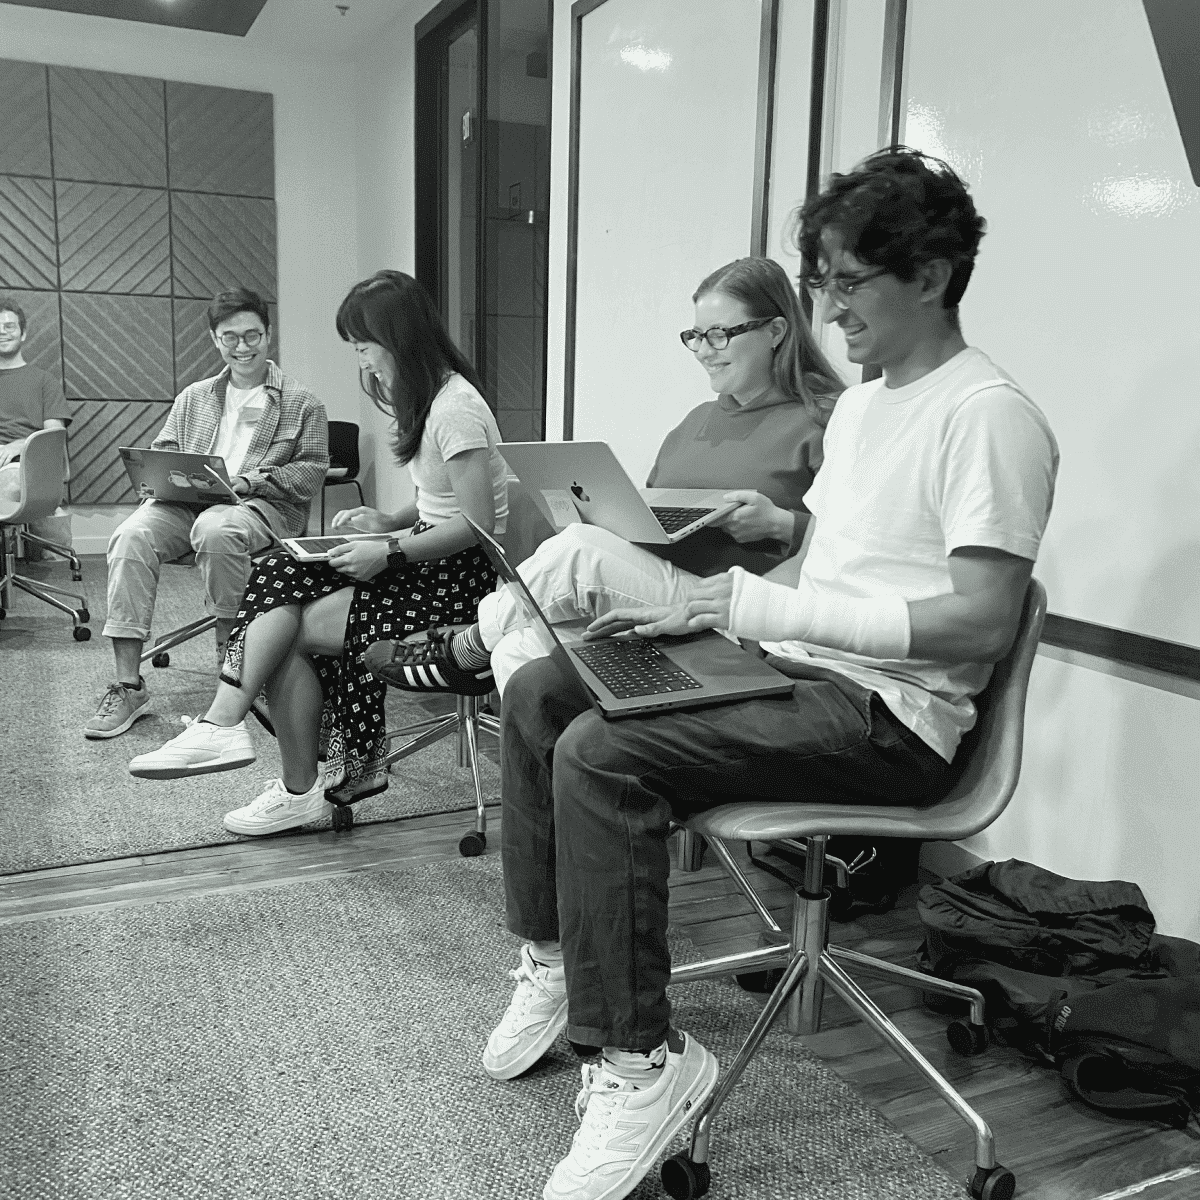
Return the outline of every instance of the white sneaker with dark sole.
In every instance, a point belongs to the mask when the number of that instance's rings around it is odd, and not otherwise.
[[[154,779],[173,779],[208,773],[237,769],[252,764],[256,757],[252,742],[244,721],[232,727],[221,727],[198,718],[183,717],[184,731],[155,751],[136,757],[129,762],[129,772],[136,777]]]
[[[251,804],[227,813],[223,822],[226,829],[234,833],[255,836],[280,832],[318,820],[328,815],[334,806],[325,799],[324,775],[319,772],[316,781],[309,791],[301,795],[288,792],[281,779],[268,780],[265,789]]]
[[[490,1036],[482,1056],[483,1067],[491,1077],[501,1080],[511,1079],[527,1070],[542,1057],[567,1024],[567,998],[564,969],[561,965],[553,968],[536,963],[531,954],[529,944],[521,947],[520,966],[508,974],[518,984],[505,1015]]]
[[[716,1085],[719,1071],[716,1057],[685,1033],[682,1052],[667,1052],[664,1065],[656,1070],[658,1077],[650,1087],[638,1087],[609,1069],[604,1062],[582,1066],[583,1086],[575,1102],[580,1123],[569,1154],[556,1166],[543,1191],[543,1200],[618,1200],[629,1195],[650,1170],[656,1159],[694,1114]]]

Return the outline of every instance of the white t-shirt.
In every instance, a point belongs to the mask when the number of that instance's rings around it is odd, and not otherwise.
[[[904,388],[888,389],[881,380],[850,387],[839,399],[824,436],[824,463],[804,501],[816,518],[815,532],[802,566],[802,579],[816,591],[858,598],[898,594],[909,602],[952,592],[948,556],[957,547],[986,546],[1034,561],[1051,507],[1059,451],[1045,416],[1021,389],[981,351],[968,347],[937,369]],[[884,661],[795,641],[762,644],[765,650],[786,658],[815,660],[878,693],[894,715],[948,761],[976,718],[972,697],[987,684],[992,664],[952,664],[920,659]]]
[[[267,403],[264,385],[248,389],[238,389],[229,384],[226,390],[225,406],[219,423],[211,453],[223,457],[228,475],[232,478],[237,474],[242,466],[257,425]]]
[[[437,524],[459,514],[460,508],[445,465],[446,461],[463,452],[486,447],[489,451],[489,462],[495,508],[495,535],[503,534],[507,526],[507,466],[496,448],[502,439],[494,415],[476,389],[462,375],[452,374],[432,402],[419,449],[408,465],[417,493],[418,516],[425,522]]]

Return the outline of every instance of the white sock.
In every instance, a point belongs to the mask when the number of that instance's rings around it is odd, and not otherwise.
[[[543,942],[531,941],[529,944],[530,954],[533,960],[537,965],[553,969],[563,967],[563,955],[560,942],[551,941]]]
[[[603,1051],[603,1058],[605,1066],[611,1073],[638,1086],[646,1086],[652,1081],[646,1077],[652,1072],[656,1072],[665,1065],[667,1053],[667,1044],[665,1040],[660,1046],[649,1052],[628,1051],[605,1047]]]

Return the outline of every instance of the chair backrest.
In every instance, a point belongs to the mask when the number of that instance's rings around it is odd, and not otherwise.
[[[21,495],[17,508],[10,513],[0,513],[0,522],[7,524],[22,524],[49,516],[55,511],[62,499],[65,475],[67,433],[64,428],[38,430],[28,437],[20,456],[20,473]]]
[[[356,423],[336,420],[329,420],[328,425],[328,443],[331,466],[344,467],[348,473],[337,481],[344,482],[356,478],[360,468],[359,445],[359,427]]]
[[[962,772],[950,793],[932,809],[946,825],[945,839],[954,840],[974,834],[991,824],[1007,805],[1018,783],[1022,758],[1025,707],[1029,679],[1046,614],[1047,600],[1045,589],[1039,580],[1031,578],[1025,597],[1021,621],[1013,646],[995,667],[987,688],[976,699],[978,714],[975,726],[962,740],[955,761],[962,764]]]

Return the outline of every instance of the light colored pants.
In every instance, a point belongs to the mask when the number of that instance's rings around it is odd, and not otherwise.
[[[551,624],[586,618],[590,620],[616,608],[682,604],[700,578],[596,525],[574,524],[544,542],[517,570]],[[477,616],[484,645],[492,654],[492,667],[501,695],[513,673],[526,663],[550,654],[553,645],[542,627],[530,623],[515,597],[503,585],[480,602]]]
[[[206,590],[205,611],[209,616],[231,619],[236,616],[249,575],[251,553],[266,547],[271,541],[261,521],[241,506],[217,505],[197,513],[181,505],[150,501],[139,506],[113,533],[108,548],[108,618],[102,633],[111,638],[149,639],[161,563],[179,558],[192,549]]]

